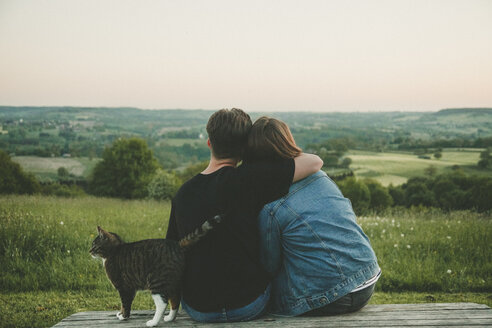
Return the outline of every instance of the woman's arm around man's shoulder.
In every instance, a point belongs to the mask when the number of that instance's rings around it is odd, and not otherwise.
[[[294,158],[295,166],[295,170],[293,180],[294,183],[305,178],[319,171],[323,165],[323,161],[319,156],[312,154],[304,153],[300,153],[302,154]]]

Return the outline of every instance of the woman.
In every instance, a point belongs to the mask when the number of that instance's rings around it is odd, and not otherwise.
[[[365,305],[373,294],[375,283],[379,277],[380,271],[375,254],[367,237],[358,225],[350,201],[344,197],[336,185],[322,170],[292,185],[286,196],[264,206],[259,216],[259,224],[261,239],[261,259],[264,266],[273,276],[270,310],[273,314],[289,316],[304,315],[332,315],[357,311]],[[246,159],[250,161],[261,161],[297,157],[302,151],[297,146],[287,125],[279,120],[267,117],[260,117],[254,124],[249,136]]]

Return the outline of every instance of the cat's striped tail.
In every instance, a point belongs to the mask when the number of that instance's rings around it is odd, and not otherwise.
[[[222,216],[217,215],[212,218],[207,219],[202,225],[189,234],[179,241],[179,246],[186,249],[195,244],[211,230],[218,224],[223,220]]]

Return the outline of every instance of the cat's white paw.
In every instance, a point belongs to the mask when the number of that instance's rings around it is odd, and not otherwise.
[[[164,317],[164,321],[167,322],[173,321],[176,318],[177,310],[170,310],[169,314],[165,316]]]
[[[158,324],[158,320],[150,320],[146,322],[146,326],[149,327],[153,327],[157,325]]]
[[[129,318],[124,318],[121,312],[118,312],[116,315],[119,320],[126,320]]]

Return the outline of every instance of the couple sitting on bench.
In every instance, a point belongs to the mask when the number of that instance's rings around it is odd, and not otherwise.
[[[211,151],[211,161],[206,169],[183,184],[173,200],[166,239],[178,241],[203,224],[206,219],[224,213],[226,220],[216,227],[194,247],[187,251],[181,305],[194,320],[206,322],[224,322],[252,320],[267,312],[283,316],[341,314],[359,310],[369,301],[380,273],[376,257],[367,237],[358,225],[350,201],[344,197],[336,185],[321,169],[323,163],[317,155],[302,153],[286,124],[273,118],[261,117],[253,124],[248,114],[238,109],[224,110],[213,113],[207,124],[208,144]]]

